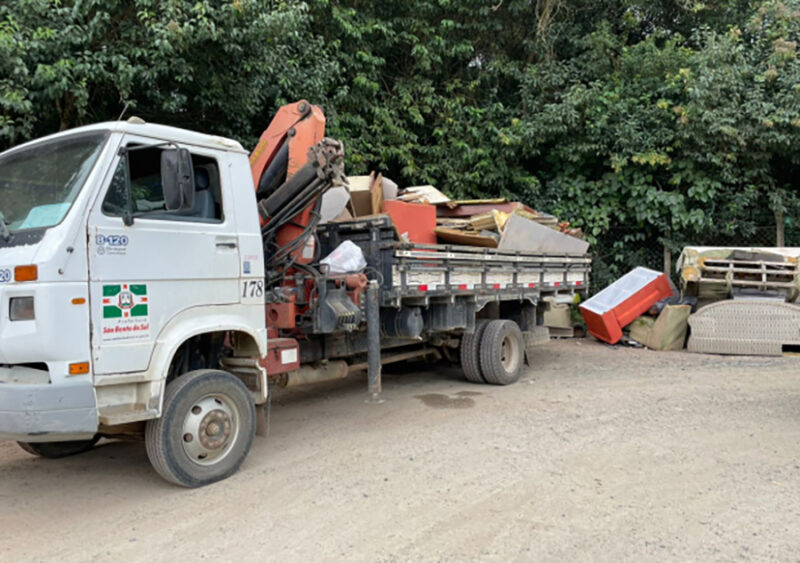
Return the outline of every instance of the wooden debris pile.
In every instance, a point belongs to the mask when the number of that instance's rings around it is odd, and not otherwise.
[[[582,230],[549,214],[537,211],[519,202],[511,202],[506,199],[452,200],[433,186],[425,185],[400,188],[397,184],[373,171],[369,176],[349,177],[350,205],[334,208],[342,214],[328,214],[339,221],[379,214],[390,214],[401,239],[422,244],[452,244],[535,252],[587,253],[588,244],[582,240]]]
[[[572,228],[568,222],[559,220],[552,215],[537,211],[519,202],[510,202],[504,198],[495,199],[450,201],[437,205],[437,223],[436,234],[441,241],[446,243],[518,250],[541,250],[536,248],[512,248],[504,243],[506,228],[512,216],[516,217],[513,223],[526,226],[529,222],[580,240],[583,234],[579,228]],[[537,231],[534,227],[534,232],[530,233],[533,238],[539,238],[547,232]],[[577,252],[586,252],[576,245]]]

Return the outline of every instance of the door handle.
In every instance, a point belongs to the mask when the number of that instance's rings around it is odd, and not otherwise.
[[[217,242],[216,245],[217,247],[221,247],[233,249],[237,248],[237,244],[234,242]]]

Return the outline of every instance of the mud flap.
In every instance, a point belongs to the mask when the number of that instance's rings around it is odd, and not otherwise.
[[[536,346],[549,342],[550,336],[548,327],[539,325],[530,330],[523,331],[523,334],[525,346],[525,363],[528,367],[533,365],[532,358]]]

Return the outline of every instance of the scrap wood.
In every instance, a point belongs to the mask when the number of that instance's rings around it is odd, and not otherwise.
[[[472,216],[469,221],[471,226],[476,230],[493,230],[498,232],[502,232],[504,226],[510,214],[493,209],[492,211]]]
[[[540,224],[552,227],[556,227],[558,224],[558,220],[555,216],[545,213],[533,210],[529,208],[520,208],[514,210],[513,213],[527,219],[535,221]]]
[[[492,198],[490,199],[482,199],[460,200],[450,200],[441,204],[451,209],[465,205],[490,205],[503,204],[509,201],[505,198]]]
[[[511,213],[517,210],[523,210],[535,214],[535,211],[529,207],[519,202],[508,202],[504,200],[500,203],[483,203],[483,201],[492,201],[490,200],[475,200],[482,203],[475,203],[463,204],[456,202],[450,202],[459,204],[452,207],[449,203],[436,206],[437,217],[469,217],[494,210],[500,211],[506,213]]]
[[[478,234],[483,237],[493,238],[495,240],[499,243],[501,237],[499,233],[487,230],[481,230]]]
[[[413,186],[398,191],[396,199],[399,204],[420,203],[434,206],[436,214],[435,233],[438,238],[448,243],[469,245],[494,248],[512,246],[523,246],[518,250],[543,250],[547,247],[555,245],[561,251],[582,253],[586,251],[587,243],[582,242],[577,245],[552,238],[560,236],[558,233],[569,236],[567,240],[582,239],[582,231],[577,228],[572,228],[569,222],[559,220],[555,216],[535,210],[520,202],[510,202],[505,198],[476,199],[468,200],[450,200],[433,186]],[[519,217],[517,223],[519,229],[519,221],[532,223],[544,227],[546,231],[538,231],[535,237],[529,232],[524,241],[513,242],[521,233],[511,236],[505,236],[512,214]],[[385,205],[380,208],[386,210]]]
[[[563,222],[558,223],[558,230],[563,233],[578,238],[582,238],[583,234],[581,228],[572,228],[570,223],[566,221],[561,221]]]
[[[500,228],[496,219],[497,210],[493,210],[490,212],[484,213],[472,216],[469,220],[471,227],[477,230],[488,229],[494,229],[499,230]]]
[[[470,228],[470,219],[454,218],[437,218],[437,225],[445,227],[466,229]]]
[[[563,233],[574,237],[579,239],[583,239],[583,234],[581,228],[572,228],[570,223],[566,221],[558,223],[558,230]]]
[[[369,187],[371,206],[371,213],[376,214],[380,213],[382,209],[383,199],[383,176],[379,172],[376,176],[374,172],[370,174],[371,181]]]
[[[439,238],[446,242],[463,245],[495,248],[499,245],[496,238],[492,236],[488,236],[484,234],[455,229],[444,227],[437,227],[434,231]]]
[[[413,198],[423,200],[432,205],[445,204],[451,201],[446,195],[431,185],[423,185],[421,186],[414,186],[408,187],[403,190],[403,195],[398,198],[407,201],[413,201]]]
[[[405,193],[405,192],[400,195],[396,198],[401,201],[408,202],[419,202],[430,203],[426,199],[424,194],[420,193]]]

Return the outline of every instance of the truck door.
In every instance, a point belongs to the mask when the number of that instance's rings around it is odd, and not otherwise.
[[[161,330],[180,312],[188,308],[239,303],[239,248],[230,192],[228,170],[218,158],[219,152],[190,146],[195,177],[195,206],[188,212],[169,212],[165,209],[160,172],[161,151],[167,147],[155,140],[127,135],[121,144],[128,147],[127,158],[119,155],[106,180],[106,189],[96,201],[89,218],[90,294],[92,317],[92,349],[95,374],[106,374],[145,371],[148,367],[155,343]],[[125,227],[122,217],[127,206],[126,175],[130,177],[133,224]]]

